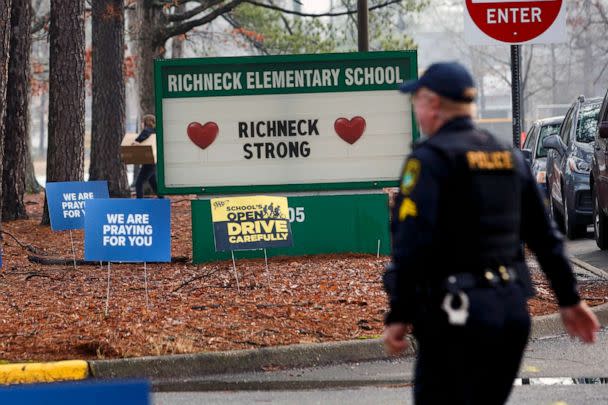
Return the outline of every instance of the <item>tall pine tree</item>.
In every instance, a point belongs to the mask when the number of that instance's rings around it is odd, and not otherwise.
[[[50,40],[49,79],[49,113],[47,163],[47,182],[68,181],[82,181],[84,172],[85,96],[85,31],[84,0],[51,0],[50,27],[49,34]],[[45,202],[45,209],[41,224],[49,224],[48,206]]]
[[[31,32],[31,5],[30,0],[13,0],[11,16],[11,25],[10,56],[8,76],[9,87],[7,91],[7,111],[5,121],[5,126],[7,130],[5,135],[4,154],[3,169],[2,183],[3,193],[2,220],[25,219],[27,215],[23,197],[25,192],[26,174],[29,152],[29,95]]]
[[[93,92],[92,109],[92,129],[91,152],[89,175],[89,180],[108,180],[110,196],[125,197],[130,195],[125,165],[120,161],[120,144],[125,132],[125,121],[126,117],[124,70],[123,64],[125,43],[124,38],[124,23],[123,0],[97,0],[92,3],[92,88]]]

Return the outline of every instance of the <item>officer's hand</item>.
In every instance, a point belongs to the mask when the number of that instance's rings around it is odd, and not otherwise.
[[[401,353],[408,348],[409,344],[408,340],[405,337],[408,329],[408,325],[404,323],[393,323],[386,326],[384,330],[384,341],[386,349],[389,353],[393,355],[397,355]]]
[[[596,334],[600,328],[600,324],[595,315],[589,308],[583,300],[579,304],[568,307],[560,308],[561,315],[563,323],[567,331],[571,336],[580,338],[584,343],[592,343],[596,341]]]

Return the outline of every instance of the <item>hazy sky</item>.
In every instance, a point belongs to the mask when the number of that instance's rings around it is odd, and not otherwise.
[[[303,6],[301,11],[312,13],[316,13],[328,11],[330,3],[330,0],[300,0]]]

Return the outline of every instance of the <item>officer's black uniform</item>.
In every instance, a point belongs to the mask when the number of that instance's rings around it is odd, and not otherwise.
[[[561,306],[575,305],[580,301],[571,267],[563,252],[562,240],[546,213],[540,193],[528,167],[520,154],[502,146],[489,134],[474,128],[471,118],[457,118],[444,125],[438,132],[415,148],[404,166],[400,191],[394,205],[391,224],[393,257],[393,265],[385,273],[385,287],[389,295],[390,307],[385,323],[401,322],[413,324],[419,347],[414,392],[416,404],[503,404],[508,397],[519,366],[531,324],[525,300],[532,294],[532,287],[520,246],[521,239],[534,251],[542,268],[547,274]],[[452,308],[458,307],[458,294],[462,290],[469,299],[468,317],[464,325],[451,325],[441,304],[449,291],[455,296]]]

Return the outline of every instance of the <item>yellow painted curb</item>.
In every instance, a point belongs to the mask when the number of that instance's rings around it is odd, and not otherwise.
[[[81,380],[86,378],[89,372],[87,362],[82,360],[71,360],[46,363],[20,363],[0,365],[0,384],[9,384],[47,382],[70,380]]]

